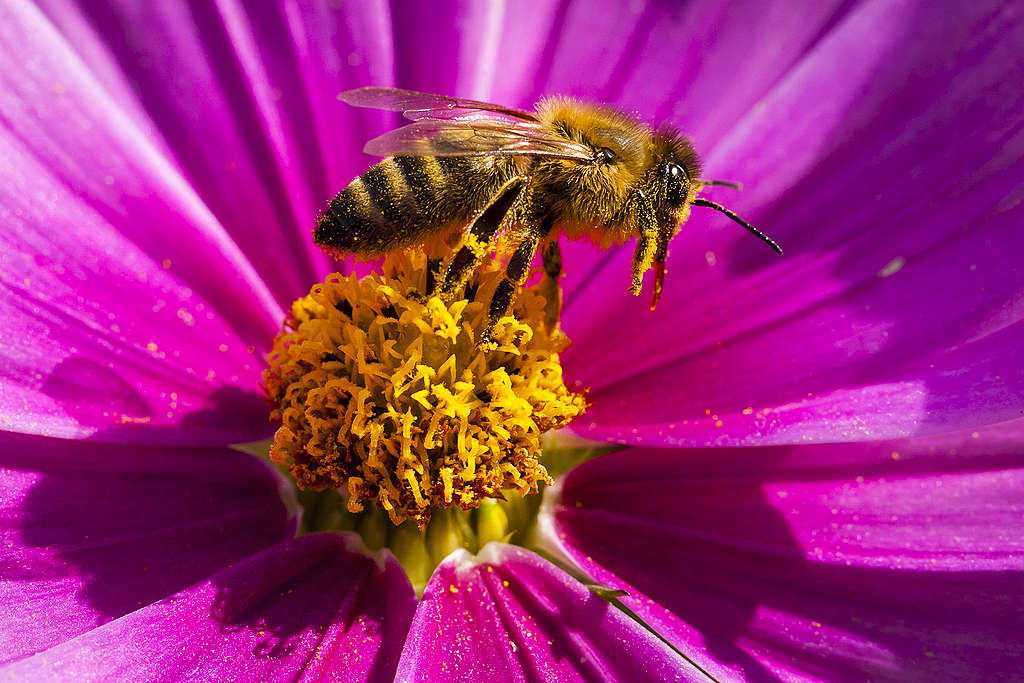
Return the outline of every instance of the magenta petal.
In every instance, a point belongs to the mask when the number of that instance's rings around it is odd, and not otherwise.
[[[415,615],[399,665],[397,679],[403,681],[469,680],[476,681],[671,680],[700,678],[697,671],[636,622],[591,593],[577,581],[537,555],[522,548],[496,543],[488,545],[475,559],[463,550],[452,554],[434,572]]]
[[[1024,279],[1024,211],[1019,182],[1024,173],[1024,89],[1007,86],[1024,79],[1019,47],[1024,39],[1024,17],[995,3],[962,4],[910,3],[895,15],[886,3],[860,3],[848,11],[714,148],[705,148],[708,175],[742,180],[747,189],[738,195],[722,188],[708,192],[781,241],[787,254],[780,258],[722,215],[698,208],[672,247],[665,296],[656,314],[647,312],[649,288],[639,300],[627,295],[630,249],[617,252],[568,292],[564,327],[576,344],[565,353],[566,375],[593,387],[591,421],[580,425],[587,435],[637,445],[748,445],[902,437],[1019,417],[1024,371],[1018,357],[1024,338],[1021,284]]]
[[[0,403],[3,429],[96,440],[204,444],[255,440],[267,435],[266,410],[258,394],[262,355],[280,324],[282,311],[250,263],[190,187],[148,123],[134,118],[133,110],[120,108],[53,28],[31,5],[19,3],[0,8],[0,52],[18,62],[0,70],[0,145],[0,202],[4,227],[0,235]]]
[[[1024,625],[1024,506],[1024,451],[1019,423],[1012,434],[986,433],[923,438],[879,444],[707,450],[627,450],[588,462],[569,472],[550,495],[541,523],[547,538],[599,581],[632,593],[622,600],[682,650],[693,656],[710,656],[732,671],[725,678],[960,680],[996,680],[1022,671],[1024,654],[1019,635]]]
[[[289,506],[283,499],[284,481],[271,467],[252,456],[229,450],[176,450],[105,445],[0,433],[0,545],[3,549],[0,594],[0,661],[12,661],[55,645],[157,600],[294,534],[297,522],[294,500]]]
[[[415,604],[415,595],[401,567],[389,554],[379,561],[367,555],[356,535],[317,534],[271,548],[172,596],[8,668],[4,673],[23,680],[57,681],[88,677],[104,680],[300,680],[391,681]]]
[[[368,132],[359,128],[354,111],[336,100],[337,92],[359,85],[384,84],[392,77],[390,22],[386,3],[372,1],[345,6],[343,11],[324,3],[312,4],[218,2],[195,5],[123,2],[79,3],[42,1],[44,14],[72,49],[83,56],[101,87],[119,96],[120,106],[145,122],[180,167],[184,177],[284,307],[333,265],[309,239],[316,214],[333,194],[364,169],[366,158],[359,151]]]

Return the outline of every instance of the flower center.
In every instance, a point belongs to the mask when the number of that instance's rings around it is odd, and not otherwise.
[[[521,290],[513,309],[514,316],[503,317],[493,331],[496,350],[480,350],[476,342],[486,323],[488,302],[504,275],[497,260],[487,258],[465,298],[446,302],[436,295],[424,296],[432,279],[426,255],[409,252],[386,256],[380,274],[331,276],[293,304],[291,314],[274,343],[263,378],[273,419],[282,421],[271,446],[271,460],[289,469],[300,489],[339,490],[349,513],[360,513],[366,503],[374,500],[396,526],[409,519],[424,530],[436,509],[457,524],[456,507],[464,511],[482,506],[475,518],[484,522],[505,509],[492,501],[535,492],[550,479],[540,460],[542,434],[570,422],[586,408],[583,393],[570,391],[563,381],[558,354],[569,342],[559,333],[548,334],[543,324],[546,301],[536,288]]]

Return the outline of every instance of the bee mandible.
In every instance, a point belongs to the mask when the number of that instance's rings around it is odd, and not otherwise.
[[[699,159],[690,141],[672,128],[651,129],[645,123],[612,108],[557,96],[540,101],[534,113],[483,102],[397,89],[369,87],[343,92],[338,98],[352,105],[400,112],[412,122],[367,142],[365,152],[387,157],[354,180],[333,198],[315,227],[314,242],[335,254],[370,258],[463,230],[461,245],[449,260],[439,289],[442,296],[451,299],[481,263],[500,228],[505,225],[514,245],[502,280],[492,297],[480,344],[490,344],[492,327],[506,312],[518,287],[527,279],[531,262],[540,249],[548,291],[556,292],[562,266],[557,238],[588,238],[603,248],[636,238],[630,292],[639,296],[644,275],[652,266],[656,273],[651,310],[655,308],[662,292],[668,244],[695,205],[723,212],[781,254],[782,249],[775,241],[725,207],[696,195],[704,186],[737,184],[701,179]],[[557,307],[546,315],[548,327],[558,322]]]

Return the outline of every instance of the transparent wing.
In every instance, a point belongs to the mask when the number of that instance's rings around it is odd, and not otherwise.
[[[474,121],[420,121],[388,132],[368,142],[364,149],[366,153],[383,156],[451,156],[506,155],[540,156],[589,161],[593,161],[593,151],[585,145],[546,133],[542,125],[521,122],[517,125],[501,122],[478,120]]]
[[[404,117],[414,121],[429,119],[448,120],[465,116],[471,117],[481,114],[497,114],[525,121],[538,121],[535,114],[528,112],[479,101],[391,88],[365,87],[344,92],[339,95],[339,99],[353,106],[403,112]]]
[[[370,87],[346,91],[339,96],[342,101],[355,106],[402,112],[413,123],[389,132],[370,141],[364,149],[367,153],[382,156],[408,155],[419,156],[532,155],[588,161],[593,160],[593,151],[587,146],[549,133],[534,114],[485,102],[399,89]]]

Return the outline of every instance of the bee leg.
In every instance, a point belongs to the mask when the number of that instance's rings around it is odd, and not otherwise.
[[[562,291],[557,280],[562,276],[562,262],[558,241],[550,241],[542,253],[544,276],[540,284],[540,292],[546,299],[544,322],[546,331],[551,336],[558,328],[562,303]]]
[[[479,264],[486,253],[489,244],[522,190],[524,184],[522,178],[515,178],[506,184],[491,203],[479,214],[470,227],[463,245],[455,255],[449,265],[441,289],[441,296],[449,300],[462,287]]]
[[[650,202],[641,192],[636,199],[637,206],[638,234],[637,243],[633,259],[632,284],[630,290],[634,296],[639,296],[642,286],[643,275],[651,268],[654,259],[658,237],[657,223]]]
[[[436,287],[436,280],[439,272],[442,259],[436,258],[427,258],[427,269],[424,296],[429,297],[434,294]]]
[[[654,260],[656,237],[656,231],[652,230],[644,230],[639,236],[633,260],[633,267],[632,282],[630,290],[633,295],[638,296],[641,292],[643,276],[651,267]]]
[[[505,277],[499,284],[492,296],[488,314],[488,322],[477,346],[494,348],[495,342],[493,336],[493,330],[498,320],[506,314],[516,290],[528,277],[530,264],[535,256],[540,236],[531,232],[516,248],[506,268]]]
[[[650,310],[654,312],[662,294],[665,272],[665,263],[667,256],[668,243],[672,236],[672,231],[668,229],[659,230],[657,250],[654,259],[654,264],[656,276],[655,283]]]

